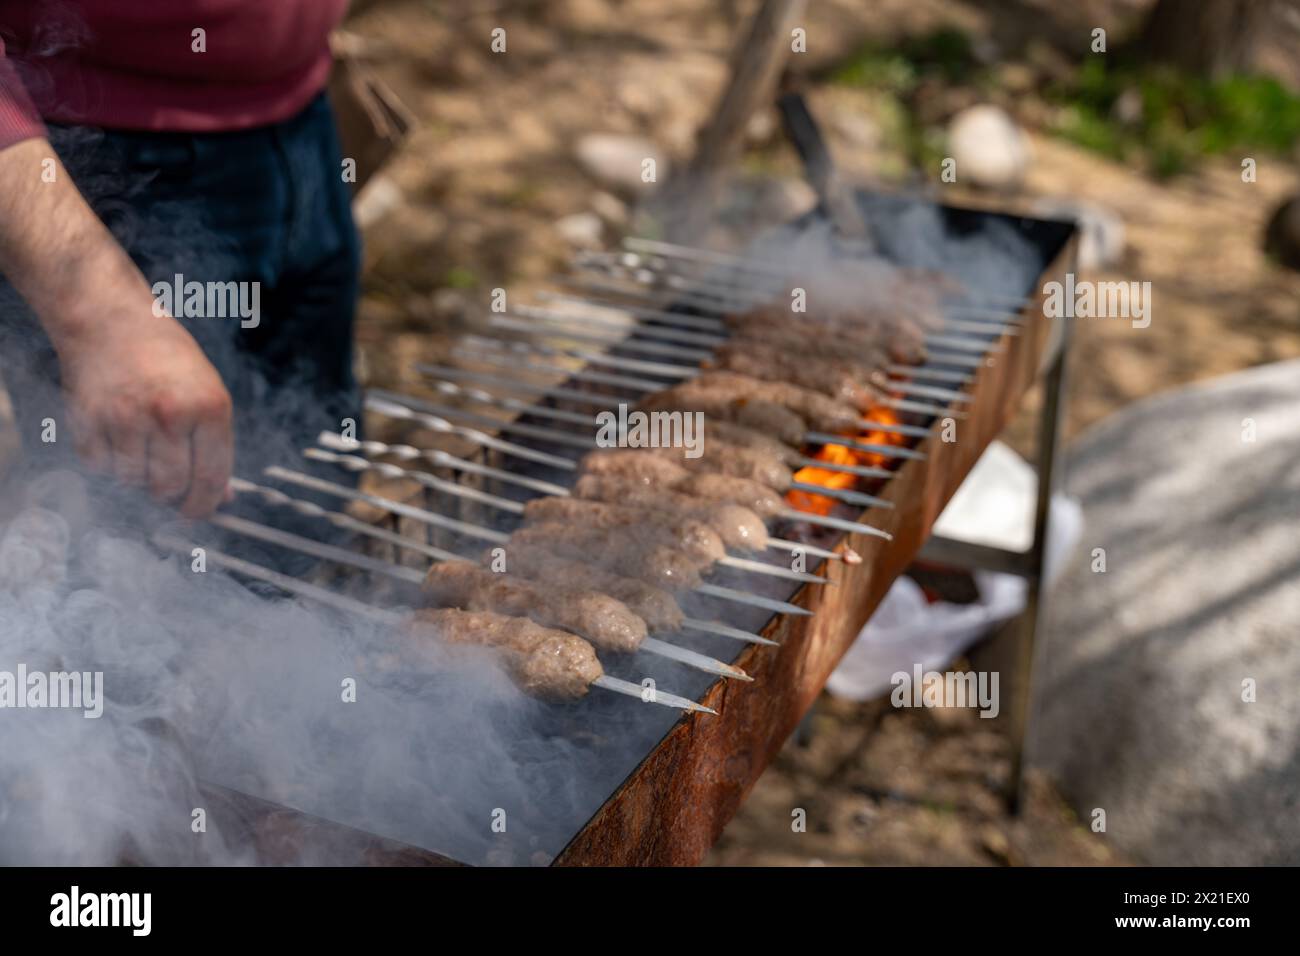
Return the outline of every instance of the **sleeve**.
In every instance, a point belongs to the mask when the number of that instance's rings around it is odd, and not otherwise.
[[[5,57],[4,41],[0,38],[0,150],[21,141],[45,135],[45,128],[20,78],[12,60]]]

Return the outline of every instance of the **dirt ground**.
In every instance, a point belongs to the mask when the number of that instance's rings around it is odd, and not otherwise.
[[[414,114],[418,126],[360,203],[366,218],[366,279],[358,332],[363,378],[369,383],[418,392],[412,362],[444,356],[461,318],[497,286],[527,294],[563,268],[571,250],[559,222],[574,213],[595,212],[607,247],[628,227],[636,202],[594,184],[574,159],[574,141],[585,132],[637,133],[658,143],[673,164],[681,164],[726,75],[726,57],[755,0],[356,0],[347,28],[361,38],[367,60]],[[1072,358],[1066,438],[1131,402],[1179,384],[1300,355],[1299,277],[1268,265],[1257,242],[1269,213],[1300,181],[1294,163],[1260,158],[1258,182],[1242,183],[1238,160],[1219,160],[1166,184],[1030,130],[1034,157],[1023,192],[1007,196],[974,195],[915,176],[878,122],[878,104],[868,91],[819,84],[809,93],[839,162],[849,174],[925,189],[940,200],[1016,207],[1045,196],[1088,198],[1117,212],[1127,228],[1124,260],[1101,278],[1149,280],[1153,286],[1153,322],[1140,331],[1122,322],[1078,323]],[[997,797],[1008,770],[1006,738],[970,711],[896,711],[879,702],[855,705],[823,697],[808,723],[803,743],[792,741],[761,780],[709,859],[714,864],[773,865],[862,864],[1056,865],[1120,862],[1113,849],[1079,822],[1046,780],[1030,774],[1025,813],[1011,819]],[[956,2],[952,0],[878,0],[866,16],[861,0],[820,0],[809,5],[806,73],[823,73],[869,38],[886,39],[953,22],[989,40],[1001,57],[1072,56],[1094,24],[1122,32],[1144,5],[1142,0]],[[809,196],[770,112],[751,123],[748,153],[737,174],[738,189],[776,182],[774,210],[786,214]],[[1027,448],[1035,395],[1008,436],[1015,447]],[[507,54],[490,52],[491,30],[507,29]],[[807,809],[807,833],[791,831],[794,808]],[[1040,106],[1029,91],[1018,105],[1031,117]]]

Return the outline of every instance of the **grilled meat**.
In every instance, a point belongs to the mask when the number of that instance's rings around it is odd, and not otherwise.
[[[588,474],[581,477],[572,491],[576,498],[606,502],[625,507],[645,520],[645,512],[660,513],[704,521],[717,533],[727,547],[760,550],[766,547],[768,539],[767,530],[761,518],[752,511],[739,505],[704,501],[670,489],[653,487],[635,480],[608,475]]]
[[[709,439],[727,447],[738,447],[760,452],[780,462],[788,462],[800,456],[798,450],[782,442],[778,439],[764,434],[749,427],[729,422],[706,422],[704,433],[706,438],[706,448]]]
[[[806,429],[802,419],[785,408],[774,403],[744,397],[738,398],[711,393],[694,385],[692,381],[686,381],[676,386],[653,393],[641,400],[638,407],[645,411],[668,411],[701,412],[708,418],[740,424],[777,438],[787,444],[798,446]]]
[[[507,553],[507,573],[520,576],[544,585],[562,587],[577,584],[609,595],[621,601],[646,622],[653,632],[677,631],[683,626],[684,614],[671,593],[641,580],[617,574],[604,568],[559,556],[537,545],[512,542]]]
[[[854,406],[837,401],[823,394],[784,381],[768,381],[735,372],[718,370],[704,372],[691,381],[692,387],[735,400],[748,396],[782,406],[799,416],[808,428],[821,431],[853,430],[862,416]]]
[[[665,488],[708,501],[738,504],[766,518],[787,510],[784,501],[769,487],[753,480],[699,470],[692,470],[672,461],[646,453],[654,450],[627,450],[604,449],[587,454],[581,461],[584,474],[617,477],[646,486]]]
[[[491,647],[499,650],[516,683],[527,693],[545,697],[575,699],[583,697],[592,683],[603,675],[603,670],[590,643],[578,636],[539,625],[529,620],[486,611],[473,612],[454,609],[420,609],[413,614],[410,627],[417,636],[428,634],[447,643]]]
[[[673,490],[707,500],[737,504],[765,517],[771,517],[790,510],[781,495],[762,483],[720,474],[698,472],[687,474],[673,486]]]
[[[583,588],[576,580],[565,587],[540,586],[521,578],[494,572],[472,563],[453,561],[433,564],[426,578],[423,588],[434,602],[471,611],[486,611],[528,618],[540,625],[566,630],[581,636],[598,648],[623,653],[635,652],[647,635],[646,623],[624,604],[611,596]]]
[[[578,527],[563,524],[547,523],[525,526],[515,531],[510,540],[511,545],[535,545],[563,556],[608,567],[621,575],[632,577],[669,590],[689,590],[701,584],[700,572],[712,562],[701,561],[668,544],[645,529]]]
[[[604,502],[566,497],[540,497],[525,504],[524,519],[526,525],[546,523],[571,524],[577,527],[627,531],[637,536],[639,540],[671,545],[702,562],[714,562],[726,556],[725,546],[718,533],[703,521],[687,518],[668,523],[648,521],[644,511]]]
[[[923,329],[915,323],[899,322],[864,325],[846,319],[838,320],[825,314],[796,314],[783,307],[771,307],[725,317],[725,321],[731,331],[733,341],[753,341],[781,347],[795,353],[833,358],[847,356],[860,360],[884,352],[892,361],[916,364],[923,362],[926,354]]]
[[[788,487],[793,478],[792,472],[783,459],[749,447],[735,446],[723,440],[715,432],[714,444],[705,444],[703,456],[693,459],[687,458],[676,448],[644,448],[620,450],[662,462],[661,475],[676,475],[681,469],[691,473],[714,472],[743,480],[756,481],[767,486],[782,489]],[[602,449],[584,456],[584,460],[610,452],[616,449]],[[646,483],[656,483],[646,477]]]
[[[821,357],[795,353],[776,345],[750,340],[729,340],[716,348],[708,366],[771,381],[787,382],[818,392],[862,410],[868,409],[879,402],[888,386],[887,376],[881,370],[892,360],[883,352],[855,359]]]

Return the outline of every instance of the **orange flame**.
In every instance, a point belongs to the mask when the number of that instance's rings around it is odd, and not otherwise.
[[[888,460],[879,454],[857,450],[841,445],[824,445],[811,457],[829,463],[849,465],[887,467]],[[837,489],[855,489],[861,479],[850,473],[808,466],[797,471],[794,476],[796,481]],[[792,490],[786,493],[786,500],[796,509],[821,515],[828,515],[837,503],[835,499],[799,490]],[[888,445],[901,445],[906,437],[895,432],[867,429],[859,433],[841,433],[845,437],[865,443]],[[889,408],[874,407],[864,417],[869,420],[886,424],[897,424],[899,417]]]

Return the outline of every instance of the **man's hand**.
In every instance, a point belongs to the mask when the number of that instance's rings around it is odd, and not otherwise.
[[[37,314],[58,353],[77,450],[92,468],[114,475],[124,483],[148,488],[159,500],[178,504],[185,515],[195,518],[209,513],[223,500],[232,466],[231,399],[219,376],[190,335],[173,317],[154,315],[154,300],[146,281],[83,199],[45,140],[27,140],[0,151],[0,270],[18,289]]]
[[[90,468],[114,476],[125,485],[144,487],[160,501],[177,504],[187,517],[200,517],[212,512],[223,499],[232,468],[231,399],[219,376],[190,335],[173,318],[151,314],[152,299],[146,289],[129,308],[145,316],[117,319],[106,314],[103,332],[84,336],[60,350],[64,385],[76,449]]]

